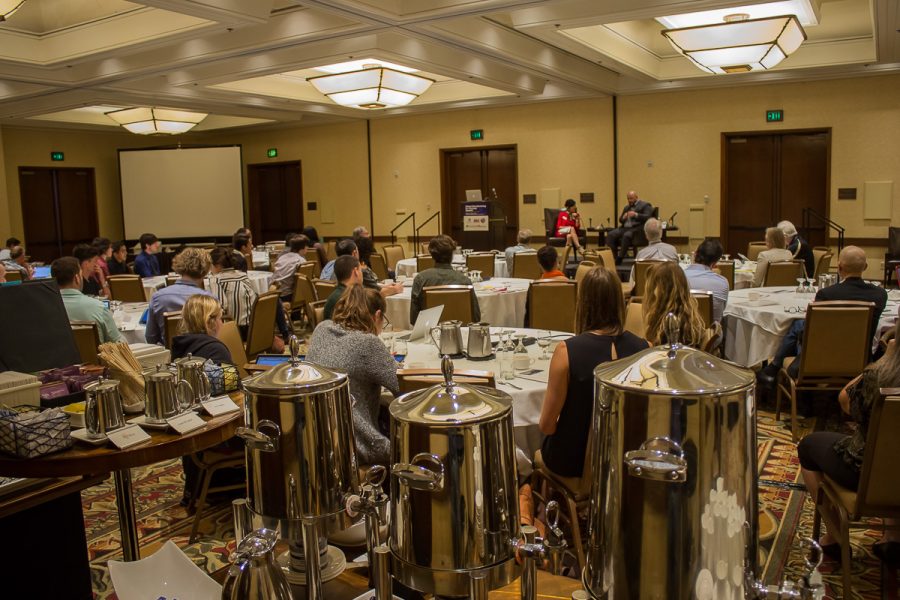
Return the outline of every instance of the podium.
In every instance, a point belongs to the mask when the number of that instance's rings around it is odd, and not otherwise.
[[[480,251],[486,251],[505,248],[505,240],[506,218],[502,205],[498,202],[491,200],[462,202],[458,214],[462,216],[460,245],[464,248]]]

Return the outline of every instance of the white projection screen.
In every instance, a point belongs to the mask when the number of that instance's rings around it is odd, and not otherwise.
[[[142,233],[153,233],[163,240],[175,238],[229,237],[244,224],[241,146],[223,146],[219,147],[119,150],[119,164],[125,237],[136,240]]]

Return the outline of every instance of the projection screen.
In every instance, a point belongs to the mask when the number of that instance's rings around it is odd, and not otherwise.
[[[231,236],[235,230],[244,225],[241,146],[222,146],[197,148],[119,150],[119,164],[125,237],[134,240],[144,233],[154,233],[164,241],[168,238],[193,238],[219,236]]]

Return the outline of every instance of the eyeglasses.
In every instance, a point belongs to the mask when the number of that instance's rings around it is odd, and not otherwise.
[[[797,306],[787,307],[788,306],[784,307],[784,312],[791,313],[805,313],[806,309],[806,307]]]
[[[387,316],[386,313],[382,313],[381,317],[382,325],[383,328],[391,327],[391,322]]]

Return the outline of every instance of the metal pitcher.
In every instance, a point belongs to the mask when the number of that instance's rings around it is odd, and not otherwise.
[[[145,382],[145,413],[147,421],[153,423],[162,423],[171,417],[177,415],[191,407],[194,395],[193,389],[188,381],[182,380],[178,381],[175,373],[169,370],[162,365],[157,365],[156,370],[146,371],[143,374]]]
[[[121,397],[118,390],[119,381],[100,378],[96,381],[85,385],[84,390],[86,394],[85,411],[85,425],[90,437],[98,438],[105,436],[107,432],[122,427],[125,423]]]
[[[223,586],[221,599],[226,600],[293,600],[290,586],[283,571],[276,563],[274,555],[274,547],[279,538],[276,530],[260,529],[252,532],[240,541],[234,557],[234,561],[227,573]]]
[[[435,345],[438,349],[440,355],[448,355],[453,356],[462,353],[463,346],[461,330],[462,322],[457,320],[443,321],[436,327],[432,328],[430,334]],[[435,337],[435,331],[439,332],[439,337]]]
[[[468,333],[467,354],[469,358],[483,358],[491,356],[492,352],[492,348],[490,334],[490,327],[489,323],[483,322],[478,323],[470,323],[468,326]]]
[[[209,400],[211,393],[211,387],[209,379],[204,371],[204,367],[208,359],[198,357],[194,357],[189,353],[185,357],[175,360],[178,380],[183,380],[189,383],[193,391],[192,400],[192,405],[197,405],[203,401]]]

